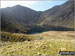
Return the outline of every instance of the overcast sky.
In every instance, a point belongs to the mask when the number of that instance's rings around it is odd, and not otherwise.
[[[17,5],[21,5],[27,7],[28,7],[37,11],[43,11],[53,7],[53,6],[62,4],[66,2],[68,0],[63,0],[61,1],[1,1],[1,8],[11,7]]]

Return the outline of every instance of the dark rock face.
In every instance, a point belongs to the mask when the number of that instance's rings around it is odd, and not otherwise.
[[[38,31],[55,30],[74,30],[74,9],[75,5],[74,7],[74,1],[67,1],[67,2],[61,5],[58,5],[52,8],[42,12],[40,11],[36,11],[29,8],[18,5],[17,5],[13,7],[4,8],[0,9],[1,11],[1,27],[2,29],[1,28],[2,31],[17,32],[21,32],[26,33],[30,31],[36,32],[35,31],[37,32]]]

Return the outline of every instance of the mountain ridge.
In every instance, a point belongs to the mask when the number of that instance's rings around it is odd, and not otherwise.
[[[18,29],[18,32],[20,29],[21,32],[34,31],[32,32],[39,31],[54,30],[60,30],[58,29],[63,30],[74,30],[74,18],[72,17],[74,17],[73,13],[74,13],[73,9],[74,10],[73,2],[74,3],[73,1],[69,1],[61,5],[58,5],[52,8],[45,11],[36,11],[32,9],[18,5],[14,6],[15,7],[10,7],[1,9],[1,16],[2,14],[1,18],[2,22],[1,23],[2,31],[8,31],[10,30],[6,30],[9,28],[7,27],[9,25],[11,28],[11,25],[17,29]],[[8,25],[6,24],[7,22],[11,22],[11,23],[12,24],[8,23]],[[4,24],[3,25],[4,21],[3,23],[4,20],[6,23]],[[14,30],[13,28],[14,32],[16,32],[15,29]],[[7,29],[5,30],[4,30],[5,28]],[[12,32],[11,29],[10,32]],[[16,24],[16,28],[15,26]]]

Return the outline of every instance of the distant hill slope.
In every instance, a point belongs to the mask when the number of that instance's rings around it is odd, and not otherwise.
[[[73,4],[74,6],[73,1],[69,1],[61,5],[58,5],[52,8],[42,12],[40,11],[35,11],[29,8],[18,5],[12,7],[4,8],[0,9],[1,11],[1,27],[3,31],[16,32],[26,32],[32,29],[35,31],[39,30],[43,30],[41,29],[45,30],[48,29],[46,30],[50,29],[49,30],[52,28],[53,29],[59,30],[60,27],[62,31],[64,28],[65,28],[69,30],[73,30],[74,28],[74,17],[73,19],[74,15],[74,8]],[[40,25],[40,29],[39,27]],[[69,28],[71,29],[68,29]]]
[[[0,12],[4,13],[4,15],[8,16],[11,20],[13,17],[13,20],[15,20],[21,24],[28,25],[28,24],[31,25],[35,25],[37,20],[41,13],[42,12],[38,12],[33,10],[29,8],[18,5],[15,6],[2,9],[2,11]]]
[[[4,11],[3,12],[1,11],[2,12],[1,15],[1,29],[2,31],[15,32],[20,32],[25,33],[23,32],[27,33],[25,32],[31,29],[26,28],[18,22],[15,20],[14,19],[14,18],[7,15],[11,15],[6,13],[8,12],[5,13],[7,14],[3,13]]]
[[[53,9],[49,9],[45,11],[44,11],[40,18],[43,19],[41,21],[39,20],[41,24],[44,25],[49,25],[58,26],[70,28],[74,28],[74,2],[73,1],[69,1],[61,5],[58,5],[52,8]],[[42,22],[43,23],[41,23],[41,22]]]

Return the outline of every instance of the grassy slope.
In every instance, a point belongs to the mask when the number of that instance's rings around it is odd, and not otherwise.
[[[3,43],[2,46],[0,42],[0,44],[1,48],[0,46],[0,54],[4,55],[8,55],[6,54],[11,55],[15,55],[13,56],[20,55],[26,55],[24,56],[31,55],[35,55],[33,56],[38,55],[43,55],[41,56],[46,55],[56,55],[60,54],[58,53],[60,48],[65,48],[69,50],[70,48],[70,50],[74,50],[74,32],[72,31],[65,31],[67,32],[63,31],[64,32],[60,31],[48,31],[50,32],[45,32],[38,34],[24,35],[26,34],[17,34],[13,33],[18,36],[23,36],[23,35],[27,37],[23,37],[25,38],[29,38],[31,36],[32,37],[31,40],[33,41],[28,41],[26,40],[22,42],[18,41],[19,42],[13,42],[9,41],[11,42],[6,42],[6,45],[4,45],[3,46],[4,42],[1,43]],[[21,37],[17,38],[19,39]],[[2,35],[4,34],[3,32]],[[14,38],[13,36],[12,38]],[[34,38],[36,39],[33,39]]]

